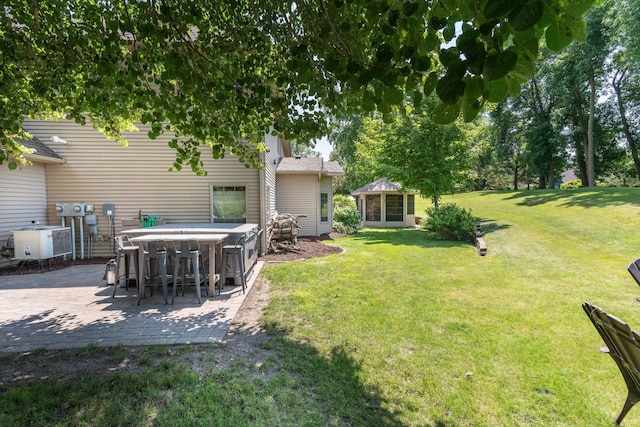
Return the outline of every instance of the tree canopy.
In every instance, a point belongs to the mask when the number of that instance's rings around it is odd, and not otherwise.
[[[449,0],[429,1],[403,0],[238,0],[234,2],[161,0],[157,1],[127,0],[5,0],[0,20],[0,161],[15,167],[25,149],[16,139],[28,137],[22,129],[24,117],[65,117],[83,123],[88,119],[107,136],[126,143],[121,134],[136,122],[150,125],[150,139],[170,130],[175,136],[169,144],[176,150],[175,169],[188,165],[197,173],[203,173],[200,147],[209,147],[214,158],[223,157],[227,149],[248,165],[257,164],[266,132],[304,141],[327,134],[328,116],[339,117],[355,112],[378,112],[386,117],[419,103],[434,91],[440,100],[432,116],[436,123],[450,123],[460,116],[471,121],[487,102],[499,102],[509,93],[518,94],[522,83],[533,76],[540,39],[552,50],[564,49],[573,39],[584,40],[587,34],[582,16],[594,0]]]

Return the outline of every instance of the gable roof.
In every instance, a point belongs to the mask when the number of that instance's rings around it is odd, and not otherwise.
[[[374,182],[368,184],[356,190],[355,190],[350,194],[355,195],[368,194],[375,193],[379,193],[400,192],[412,194],[418,194],[418,191],[407,190],[403,190],[402,186],[398,183],[388,181],[387,178],[382,178]]]
[[[281,174],[320,174],[326,176],[340,176],[344,174],[342,169],[338,162],[332,161],[326,161],[321,157],[283,157],[280,161],[276,169],[276,173]]]
[[[37,138],[34,137],[30,140],[25,140],[17,138],[16,137],[16,141],[20,143],[26,147],[34,150],[34,153],[26,155],[25,156],[28,160],[33,161],[49,163],[63,163],[66,161],[53,150]]]

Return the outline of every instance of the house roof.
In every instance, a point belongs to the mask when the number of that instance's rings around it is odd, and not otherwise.
[[[368,184],[356,190],[351,193],[352,195],[356,195],[376,193],[380,193],[401,192],[412,194],[418,194],[418,191],[407,190],[403,190],[402,186],[398,183],[389,181],[385,178],[382,178],[374,182]]]
[[[326,161],[321,157],[283,157],[280,161],[276,169],[277,174],[319,174],[327,176],[340,176],[344,174],[342,169],[338,162],[332,161]]]
[[[53,150],[37,138],[34,137],[30,140],[25,140],[17,138],[16,137],[16,141],[20,143],[26,147],[34,150],[34,153],[26,155],[25,156],[28,160],[35,161],[47,162],[52,163],[63,163],[65,160]]]

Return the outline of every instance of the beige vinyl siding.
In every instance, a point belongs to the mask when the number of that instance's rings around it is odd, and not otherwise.
[[[9,170],[5,164],[0,165],[0,247],[7,246],[7,242],[12,235],[12,231],[19,230],[36,224],[45,225],[56,225],[60,222],[48,224],[47,219],[46,173],[44,164],[34,162],[34,164],[13,170]],[[16,263],[9,258],[0,257],[0,268],[6,267]]]
[[[318,235],[319,205],[318,176],[315,174],[279,174],[277,177],[277,210],[279,213],[300,214],[307,216],[299,219],[300,231],[300,236],[311,235]]]
[[[25,122],[24,128],[43,141],[56,135],[68,141],[67,145],[56,145],[55,150],[66,160],[65,164],[47,164],[48,202],[48,217],[50,222],[56,222],[55,202],[85,202],[95,204],[100,237],[94,244],[94,256],[107,256],[111,254],[109,218],[103,215],[103,203],[115,203],[115,234],[120,234],[123,228],[121,224],[123,219],[133,219],[138,217],[138,213],[159,217],[170,223],[211,222],[210,185],[224,185],[245,186],[247,193],[247,222],[260,223],[260,181],[258,169],[247,168],[233,156],[227,156],[223,159],[212,159],[207,147],[202,147],[202,159],[208,176],[196,176],[187,164],[180,172],[168,172],[175,159],[175,151],[166,145],[171,136],[164,136],[157,140],[150,140],[147,136],[148,128],[141,126],[139,132],[130,132],[125,135],[129,142],[127,148],[107,139],[89,124],[81,126],[69,121]]]
[[[328,177],[323,177],[320,181],[320,188],[319,192],[328,194],[329,213],[328,217],[328,221],[325,222],[319,221],[318,226],[319,234],[326,234],[332,231],[333,206],[332,187],[332,178]],[[318,206],[320,202],[320,197],[318,194]]]

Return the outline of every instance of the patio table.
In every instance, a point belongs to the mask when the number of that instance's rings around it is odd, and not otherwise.
[[[209,248],[209,281],[208,286],[209,294],[215,296],[215,284],[218,277],[215,273],[215,247],[221,245],[224,240],[228,238],[228,234],[169,234],[153,233],[130,238],[131,242],[138,244],[139,250],[139,255],[138,259],[139,265],[137,282],[139,295],[144,295],[144,243],[152,244],[161,241],[172,241],[177,242],[194,240],[199,242],[208,244]]]

